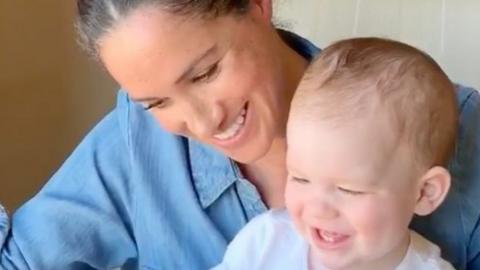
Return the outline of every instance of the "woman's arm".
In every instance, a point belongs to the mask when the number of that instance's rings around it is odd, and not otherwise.
[[[1,248],[4,244],[9,230],[9,222],[7,214],[5,210],[1,204],[0,207],[0,246]]]
[[[13,215],[10,229],[5,211],[0,213],[0,270],[21,269],[49,270],[60,269],[110,269],[136,260],[137,252],[133,232],[131,217],[134,216],[132,188],[129,182],[129,158],[127,144],[122,134],[116,112],[113,112],[102,121],[84,140],[60,169],[37,195],[23,206]]]

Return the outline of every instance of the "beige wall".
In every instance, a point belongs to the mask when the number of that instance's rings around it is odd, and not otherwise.
[[[116,86],[110,81],[103,71],[81,54],[75,43],[72,23],[73,19],[75,1],[55,0],[42,1],[20,0],[0,0],[0,145],[0,201],[8,208],[12,210],[25,199],[35,193],[61,163],[96,120],[113,106]]]
[[[116,86],[97,65],[81,54],[75,44],[72,24],[75,1],[55,0],[42,1],[22,0],[0,0],[0,132],[0,201],[12,210],[26,198],[30,197],[44,183],[96,121],[113,106]],[[274,0],[279,4],[278,11],[282,22],[290,23],[293,29],[312,39],[320,46],[324,46],[334,40],[355,35],[378,35],[401,39],[427,50],[445,66],[449,74],[457,81],[480,87],[480,55],[477,51],[480,47],[480,0],[279,0]]]
[[[453,80],[480,89],[480,0],[276,0],[277,16],[280,22],[299,33],[311,39],[318,45],[323,47],[338,39],[356,36],[376,36],[387,37],[404,41],[416,46],[430,53],[442,66]]]

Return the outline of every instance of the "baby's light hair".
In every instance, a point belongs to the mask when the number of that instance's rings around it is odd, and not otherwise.
[[[446,165],[454,149],[458,124],[458,112],[454,86],[448,77],[431,57],[416,48],[400,42],[378,38],[356,38],[339,41],[326,48],[311,64],[304,76],[292,102],[291,119],[298,116],[330,121],[340,126],[347,121],[358,120],[374,114],[386,113],[392,127],[400,140],[407,143],[412,149],[416,159],[425,166]]]

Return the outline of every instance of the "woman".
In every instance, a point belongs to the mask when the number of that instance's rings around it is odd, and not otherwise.
[[[271,0],[78,0],[79,14],[78,28],[85,47],[100,61],[123,88],[119,93],[116,109],[96,126],[39,194],[16,212],[8,230],[6,214],[0,220],[2,249],[0,265],[4,269],[108,269],[118,267],[129,269],[206,269],[220,261],[227,244],[247,221],[268,208],[282,206],[285,172],[285,123],[294,89],[309,61],[319,51],[311,43],[291,33],[276,30],[271,24]],[[476,165],[480,157],[480,98],[474,90],[462,88],[458,93],[462,116],[458,151],[452,163],[452,171],[458,178],[444,207],[433,216],[415,221],[415,229],[442,247],[446,256],[460,269],[476,269],[480,268],[479,211],[476,197],[480,192],[479,169]]]

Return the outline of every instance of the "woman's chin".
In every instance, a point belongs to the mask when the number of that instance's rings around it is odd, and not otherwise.
[[[222,151],[223,153],[233,160],[239,163],[244,164],[252,164],[260,160],[264,157],[265,157],[268,152],[269,147],[262,147],[251,145],[250,147],[242,149],[239,149],[235,151],[230,150],[228,151]]]

